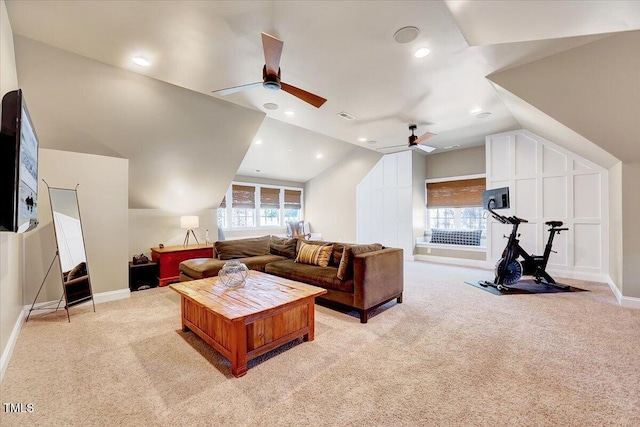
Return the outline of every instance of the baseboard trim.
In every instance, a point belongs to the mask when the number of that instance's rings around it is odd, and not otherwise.
[[[640,309],[640,298],[634,297],[629,297],[623,296],[620,303],[622,307],[629,308]]]
[[[548,273],[555,278],[564,278],[580,280],[591,281],[605,283],[608,281],[608,275],[599,273],[594,273],[575,271],[548,269]]]
[[[481,268],[487,270],[492,270],[492,268],[487,268],[486,261],[482,260],[477,260],[458,258],[444,257],[429,255],[417,254],[412,258],[416,261],[422,261],[445,264],[450,264],[462,266],[469,267]]]
[[[7,368],[20,332],[25,316],[24,310],[20,312],[17,318],[6,346],[0,359],[0,383],[4,377]]]
[[[129,288],[122,289],[94,294],[94,300],[96,304],[123,299],[130,298],[131,292]]]
[[[618,304],[622,305],[622,295],[618,287],[615,283],[610,276],[607,276],[607,280],[606,281],[614,295],[618,303]]]

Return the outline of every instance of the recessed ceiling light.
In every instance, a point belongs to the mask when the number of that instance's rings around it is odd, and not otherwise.
[[[368,140],[367,143],[370,144],[377,144],[377,141],[373,140]]]
[[[263,104],[263,107],[268,110],[276,110],[278,109],[278,105],[274,103],[267,103]]]
[[[366,142],[367,140],[367,138],[365,137],[361,137],[357,140],[360,142]]]
[[[420,32],[418,28],[414,26],[409,26],[398,29],[394,34],[394,40],[398,43],[404,44],[412,41],[416,39]]]
[[[289,110],[285,111],[285,114],[289,116],[291,116],[295,114],[293,111]]]
[[[255,144],[259,145],[262,144],[262,140],[258,139],[260,140],[256,140],[255,143]]]
[[[485,118],[491,115],[491,112],[483,112],[478,114],[477,113],[476,118]]]
[[[142,57],[136,56],[138,57],[133,57],[132,60],[135,64],[146,67],[150,66],[150,62],[146,59]]]
[[[423,58],[430,54],[430,50],[427,48],[419,48],[414,54],[415,57],[418,58]]]
[[[317,154],[316,157],[316,159],[320,159],[324,157],[323,156],[322,154]]]
[[[472,114],[480,113],[482,110],[482,108],[475,108],[470,111],[471,115]]]
[[[293,150],[294,149],[290,148],[289,147],[288,152],[292,152]]]

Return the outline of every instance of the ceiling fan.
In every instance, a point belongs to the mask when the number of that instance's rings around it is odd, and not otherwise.
[[[408,148],[411,149],[420,151],[428,154],[432,152],[437,148],[422,143],[423,142],[437,135],[435,133],[428,132],[419,137],[414,133],[417,129],[417,124],[410,124],[409,127],[411,134],[408,138]],[[378,150],[384,150],[404,146],[404,144],[392,146],[379,148]]]
[[[263,68],[263,81],[214,91],[213,93],[224,96],[230,94],[262,85],[265,88],[271,90],[277,90],[281,89],[290,94],[318,108],[320,108],[326,101],[326,99],[288,84],[281,81],[281,71],[279,66],[283,47],[283,41],[265,33],[261,33],[265,60],[265,64]]]

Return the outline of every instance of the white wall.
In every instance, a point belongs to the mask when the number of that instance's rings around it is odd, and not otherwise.
[[[129,209],[128,214],[129,236],[128,254],[129,260],[134,255],[143,253],[150,258],[150,248],[157,247],[161,243],[166,246],[183,244],[186,233],[185,229],[180,228],[180,214],[157,209]],[[209,229],[209,237],[212,242],[217,240],[217,216],[215,208],[200,211],[184,213],[190,215],[195,215],[199,217],[199,228],[194,230],[196,237],[201,244],[205,243],[206,230]],[[188,243],[196,244],[192,235]]]
[[[487,188],[510,187],[511,209],[502,211],[503,215],[514,215],[529,220],[528,224],[520,224],[521,246],[529,253],[542,254],[548,234],[544,222],[552,220],[562,220],[570,230],[555,237],[553,249],[558,253],[552,253],[549,262],[549,269],[562,277],[574,277],[605,281],[609,270],[609,227],[608,210],[609,200],[608,171],[528,131],[515,131],[486,137]],[[488,265],[493,265],[498,260],[505,245],[504,235],[510,232],[511,226],[498,223],[492,219],[487,224]]]
[[[4,374],[13,346],[13,340],[17,339],[17,322],[21,320],[22,302],[21,269],[21,248],[22,236],[13,233],[4,232],[0,234],[0,352],[1,356],[0,363],[0,382]],[[4,0],[0,0],[0,97],[10,91],[18,89],[18,84],[15,60],[12,29],[8,17]]]
[[[24,247],[25,270],[24,275],[24,304],[31,304],[54,256],[56,250],[50,205],[47,188],[42,179],[52,187],[74,189],[78,183],[78,197],[87,257],[93,291],[97,293],[128,289],[128,258],[127,254],[129,238],[128,213],[128,160],[110,157],[45,149],[39,149],[39,157],[39,199],[38,214],[39,226],[32,232],[25,234]],[[62,290],[59,265],[56,261],[38,302],[55,300],[60,297]]]
[[[305,220],[310,222],[312,232],[322,233],[324,240],[351,243],[356,242],[356,187],[383,155],[359,147],[353,149],[344,159],[306,183],[304,189],[304,198]]]
[[[413,228],[413,202],[412,151],[408,150],[397,153],[385,155],[357,186],[357,243],[380,243],[386,246],[403,248],[405,258],[412,259],[414,245]]]

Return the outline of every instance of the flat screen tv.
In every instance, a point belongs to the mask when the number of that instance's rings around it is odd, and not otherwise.
[[[5,93],[2,99],[2,116],[0,130],[0,231],[6,231],[22,233],[34,229],[38,224],[37,217],[38,195],[38,141],[21,89]]]
[[[484,209],[488,209],[489,208],[493,210],[502,209],[507,209],[510,207],[509,192],[509,187],[500,187],[502,188],[491,189],[483,191],[482,196],[482,201]]]

